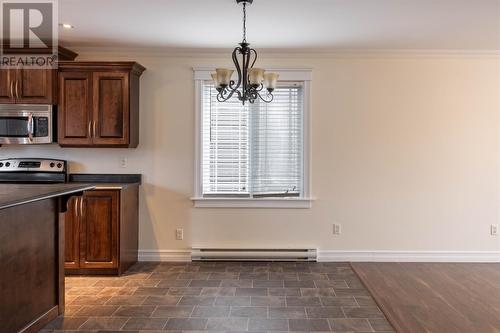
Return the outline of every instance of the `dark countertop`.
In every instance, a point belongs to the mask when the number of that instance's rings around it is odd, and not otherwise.
[[[68,179],[69,183],[89,183],[112,184],[141,184],[142,178],[142,174],[76,174],[69,174]]]
[[[0,184],[0,209],[4,209],[10,207],[36,201],[50,198],[75,193],[94,188],[95,186],[91,184],[78,184],[75,183],[71,184]]]

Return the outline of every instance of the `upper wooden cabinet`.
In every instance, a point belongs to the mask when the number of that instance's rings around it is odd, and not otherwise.
[[[13,89],[13,84],[15,81],[15,71],[4,69],[0,69],[0,103],[15,103],[15,95]]]
[[[115,147],[137,147],[139,139],[139,78],[145,68],[134,62],[59,62],[59,69],[58,143],[62,146]],[[1,95],[1,82],[0,84],[0,97]]]
[[[129,132],[130,126],[128,126],[130,109],[128,96],[129,92],[129,86],[128,73],[118,72],[95,72],[93,75],[93,117],[95,123],[94,140],[95,143],[105,145],[128,145]]]
[[[0,103],[7,104],[56,104],[56,93],[57,89],[55,88],[56,80],[56,71],[48,69],[0,69]]]
[[[61,72],[59,75],[59,103],[58,108],[59,112],[58,119],[58,142],[62,145],[77,146],[92,145],[92,73],[88,72]]]

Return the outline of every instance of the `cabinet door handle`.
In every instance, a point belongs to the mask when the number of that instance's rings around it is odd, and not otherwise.
[[[75,217],[78,217],[78,205],[79,197],[77,197],[74,202],[74,211]]]
[[[15,99],[13,98],[15,98],[14,91],[14,81],[13,79],[10,83],[10,92],[11,98]]]
[[[80,217],[83,217],[83,197],[81,197],[80,200]]]
[[[20,98],[19,93],[19,80],[16,80],[15,86],[15,90],[17,99],[19,99]]]
[[[96,137],[96,123],[97,122],[93,121],[93,137]]]
[[[93,122],[89,121],[88,124],[88,137],[92,137],[91,130],[91,123]]]

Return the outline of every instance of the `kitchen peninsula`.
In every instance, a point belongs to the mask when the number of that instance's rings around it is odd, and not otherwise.
[[[76,195],[81,195],[84,190],[92,189],[93,185],[83,184],[0,184],[0,271],[2,272],[0,280],[0,326],[3,332],[36,332],[49,322],[64,312],[64,213],[69,198]]]

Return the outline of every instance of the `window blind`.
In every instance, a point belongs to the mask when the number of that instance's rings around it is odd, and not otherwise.
[[[270,104],[260,103],[250,112],[251,122],[251,182],[252,193],[256,196],[275,196],[279,195],[286,196],[301,194],[302,185],[302,87],[280,87],[273,92],[274,100]]]
[[[284,197],[301,195],[303,185],[303,88],[298,84],[280,86],[273,93],[275,100],[271,103],[258,102],[243,106],[237,97],[221,104],[216,98],[217,92],[212,83],[207,81],[203,83],[202,106],[202,190],[204,196]]]
[[[203,195],[220,194],[244,194],[249,195],[248,180],[249,156],[248,151],[248,121],[248,107],[242,107],[240,102],[236,98],[224,103],[217,102],[215,89],[213,84],[205,83],[203,87],[203,136]]]

